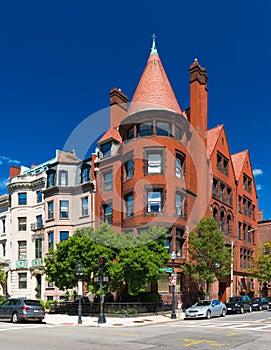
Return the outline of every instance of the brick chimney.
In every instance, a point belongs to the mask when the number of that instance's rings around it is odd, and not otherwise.
[[[207,86],[208,78],[207,73],[205,68],[200,66],[197,59],[195,59],[193,64],[189,67],[190,75],[190,124],[201,137],[205,145],[207,141],[206,134],[207,130],[208,106],[208,91]]]
[[[10,179],[16,176],[19,176],[21,171],[21,167],[11,166],[10,167]]]
[[[125,117],[127,112],[128,104],[127,106],[128,101],[128,97],[117,88],[113,88],[109,93],[110,97],[110,126],[111,128],[115,128],[119,126],[121,122]]]

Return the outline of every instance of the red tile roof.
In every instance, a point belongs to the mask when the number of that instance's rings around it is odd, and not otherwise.
[[[105,141],[112,139],[113,139],[119,142],[120,144],[122,141],[122,139],[119,133],[116,129],[112,128],[108,130],[97,143],[97,144],[102,143]]]
[[[223,129],[224,125],[223,124],[207,131],[207,154],[209,158],[210,158],[217,142],[221,131]]]
[[[154,108],[162,108],[172,110],[178,113],[182,113],[172,88],[164,69],[161,61],[157,53],[151,53],[148,60],[145,68],[143,72],[133,97],[129,108],[128,113],[129,114],[142,110]]]
[[[241,174],[243,169],[245,160],[248,154],[248,151],[247,150],[234,154],[231,156],[234,169],[237,181],[238,180],[239,180]]]

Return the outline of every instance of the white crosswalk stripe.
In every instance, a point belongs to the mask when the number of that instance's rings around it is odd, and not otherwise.
[[[4,332],[17,330],[26,329],[37,328],[44,327],[44,325],[40,324],[18,324],[4,323],[0,323],[0,332]]]
[[[231,321],[221,323],[196,320],[197,321],[184,321],[180,326],[180,323],[172,324],[172,326],[176,326],[184,328],[191,328],[189,327],[198,328],[207,328],[228,329],[249,330],[257,331],[261,332],[262,331],[271,333],[271,321],[261,320],[263,322],[255,321],[256,322],[250,321],[245,321],[241,322]]]

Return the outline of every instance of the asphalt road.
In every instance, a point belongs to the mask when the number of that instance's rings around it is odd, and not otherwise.
[[[270,350],[271,346],[271,311],[262,311],[241,315],[228,315],[224,318],[217,318],[209,320],[193,320],[172,322],[165,324],[149,325],[141,327],[117,328],[109,327],[109,328],[70,326],[51,326],[44,324],[38,324],[30,323],[13,325],[9,323],[0,322],[0,348],[8,350],[52,350],[56,349],[75,350],[88,350],[105,349],[116,350],[165,349],[178,350],[182,349],[197,350],[225,349],[230,350],[236,349],[241,350],[253,350],[257,349],[266,350]]]

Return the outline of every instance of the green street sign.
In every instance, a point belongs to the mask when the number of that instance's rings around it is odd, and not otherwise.
[[[160,268],[161,273],[162,272],[173,273],[173,268]]]

